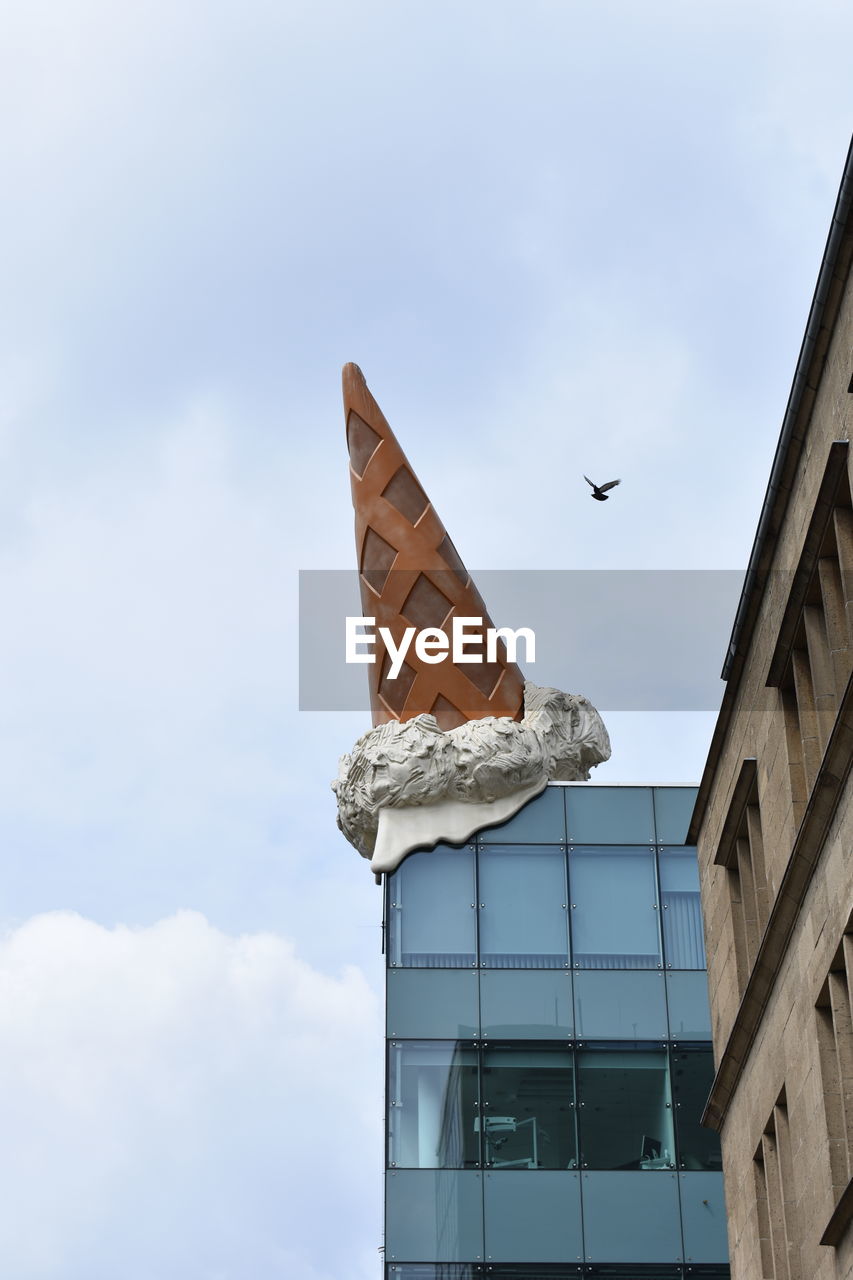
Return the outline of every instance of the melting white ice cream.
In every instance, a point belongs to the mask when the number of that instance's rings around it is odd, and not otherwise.
[[[586,698],[526,682],[522,721],[495,717],[473,720],[447,732],[440,729],[433,715],[424,714],[404,722],[393,721],[374,728],[358,740],[351,753],[340,758],[338,777],[331,785],[337,796],[339,828],[377,873],[393,871],[409,852],[444,842],[461,843],[477,830],[507,820],[551,781],[587,781],[590,769],[610,758],[610,740],[600,715]]]

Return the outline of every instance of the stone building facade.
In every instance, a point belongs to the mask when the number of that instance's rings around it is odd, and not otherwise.
[[[733,1280],[839,1280],[853,1275],[853,1034],[850,1021],[853,980],[853,624],[853,464],[849,442],[853,410],[853,291],[851,287],[853,150],[845,170],[724,668],[725,691],[688,838],[699,846],[716,1074],[703,1121],[721,1134]]]

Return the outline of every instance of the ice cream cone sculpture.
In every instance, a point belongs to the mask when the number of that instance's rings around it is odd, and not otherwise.
[[[375,619],[375,662],[367,665],[374,725],[409,720],[422,713],[432,713],[443,731],[488,716],[522,718],[525,681],[517,665],[508,661],[504,644],[498,638],[492,661],[487,661],[486,633],[493,625],[480,596],[433,505],[419,483],[392,430],[368,388],[358,365],[349,363],[343,368],[343,393],[363,615]],[[472,662],[454,662],[449,651],[441,661],[423,661],[410,641],[398,673],[392,677],[393,662],[378,629],[386,628],[398,650],[407,630],[435,629],[449,635],[455,619],[480,619],[478,627],[467,623],[468,634],[477,637],[465,646],[465,654],[480,658]]]
[[[585,697],[525,682],[516,663],[510,662],[474,583],[356,365],[348,363],[343,370],[343,390],[364,627],[370,636],[368,670],[374,726],[340,760],[335,782],[339,828],[370,864],[377,877],[393,871],[410,852],[432,848],[440,841],[459,846],[479,829],[504,823],[551,781],[587,780],[590,769],[610,756],[609,736],[599,714]],[[464,628],[469,639],[457,649],[457,633]]]

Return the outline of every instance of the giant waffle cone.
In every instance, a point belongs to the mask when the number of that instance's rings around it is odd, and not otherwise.
[[[508,662],[502,641],[498,643],[497,662],[454,664],[449,653],[440,663],[426,664],[417,657],[412,642],[397,678],[389,679],[390,659],[377,632],[380,625],[388,628],[398,646],[407,627],[437,627],[449,634],[453,617],[482,617],[484,629],[493,626],[480,596],[436,512],[416,478],[396,438],[355,364],[347,364],[343,371],[343,393],[355,520],[356,545],[364,616],[376,618],[376,663],[368,665],[374,726],[393,720],[405,721],[421,713],[432,713],[445,731],[470,720],[491,716],[522,717],[524,679],[517,665]]]

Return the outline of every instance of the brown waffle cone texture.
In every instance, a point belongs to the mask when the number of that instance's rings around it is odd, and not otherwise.
[[[419,483],[392,430],[368,388],[359,367],[351,362],[343,368],[343,394],[355,521],[355,531],[363,614],[376,620],[375,664],[367,664],[374,726],[393,720],[405,721],[423,713],[432,713],[444,731],[468,721],[491,716],[522,718],[524,679],[518,665],[508,662],[502,640],[498,642],[497,662],[454,664],[450,655],[434,665],[420,661],[411,643],[397,679],[388,679],[390,660],[377,628],[388,627],[397,647],[407,627],[441,629],[449,635],[453,617],[478,617],[486,628],[494,625],[440,518]]]

